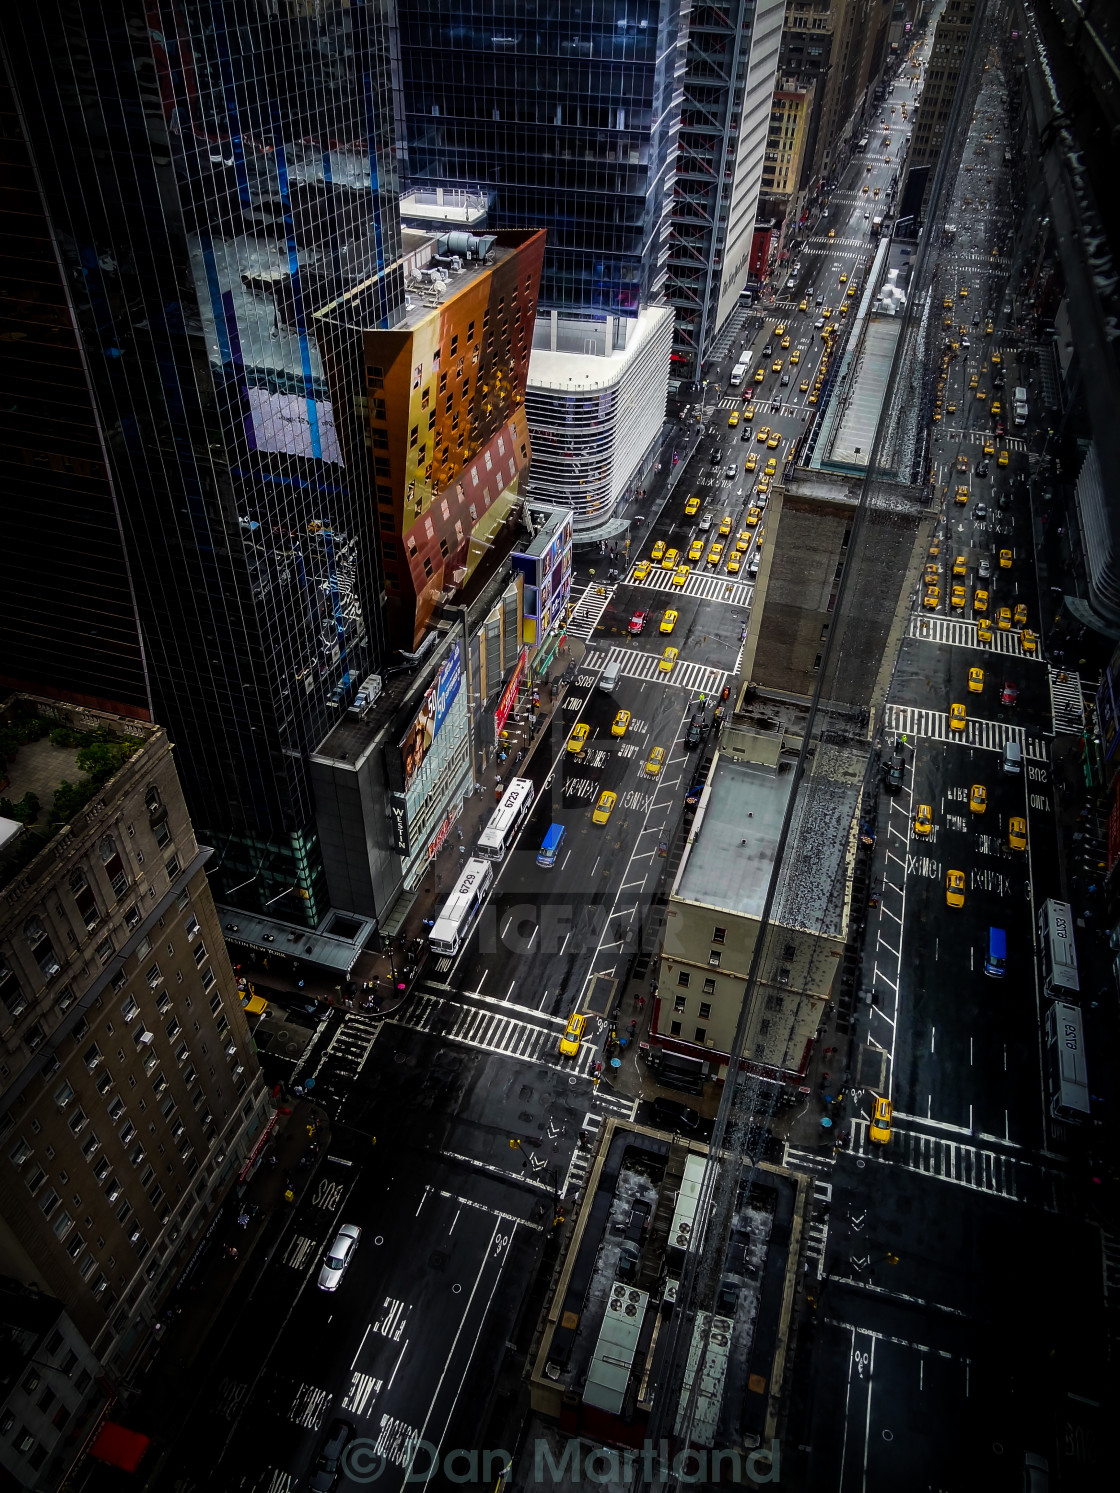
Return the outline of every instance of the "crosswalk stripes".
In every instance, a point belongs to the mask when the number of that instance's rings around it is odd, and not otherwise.
[[[1017,451],[1027,451],[1027,442],[1023,438],[1006,435],[996,437],[981,429],[969,429],[969,430],[946,428],[943,432],[943,439],[951,443],[955,441],[963,441],[982,445],[985,440],[992,440],[998,448]]]
[[[809,1174],[822,1181],[831,1178],[834,1174],[834,1157],[832,1153],[807,1150],[791,1145],[787,1141],[784,1146],[783,1166],[791,1170]]]
[[[1008,741],[1018,741],[1027,760],[1044,762],[1048,759],[1044,740],[1028,735],[1022,727],[974,717],[968,717],[964,731],[950,731],[948,713],[900,705],[887,704],[884,713],[885,728],[889,736],[900,734],[910,737],[920,737],[1000,752]]]
[[[563,1020],[542,1015],[540,1022],[530,1022],[498,1011],[492,1012],[470,1005],[451,1004],[432,996],[420,993],[402,1013],[390,1019],[393,1023],[413,1030],[435,1033],[443,1039],[528,1062],[547,1065],[583,1077],[588,1077],[595,1058],[593,1044],[583,1043],[575,1060],[566,1060],[559,1057],[558,1042],[565,1024]]]
[[[814,1192],[813,1205],[818,1211],[818,1216],[811,1218],[806,1227],[805,1242],[805,1253],[814,1264],[816,1276],[819,1281],[823,1277],[828,1235],[828,1215],[827,1211],[831,1204],[832,1188],[831,1184],[818,1178],[814,1180]]]
[[[908,635],[914,639],[975,649],[983,648],[992,653],[1038,660],[1038,653],[1030,654],[1023,650],[1020,633],[1016,630],[992,629],[992,641],[990,645],[980,645],[977,636],[977,625],[975,621],[943,616],[923,610],[912,613]]]
[[[567,626],[567,632],[587,641],[591,638],[616,589],[613,585],[606,586],[590,585],[583,592],[575,604]]]
[[[606,1110],[623,1118],[628,1121],[632,1121],[636,1117],[639,1099],[623,1095],[618,1095],[613,1093],[601,1083],[594,1091],[592,1095],[592,1102],[600,1105]]]
[[[580,1127],[581,1139],[572,1156],[567,1173],[559,1194],[561,1201],[573,1197],[580,1191],[591,1169],[598,1141],[598,1132],[602,1127],[602,1116],[589,1111],[584,1117]]]
[[[684,595],[702,600],[724,602],[733,606],[745,608],[749,606],[754,588],[752,583],[716,573],[691,572],[682,587],[673,587],[672,582],[673,572],[659,567],[653,569],[645,580],[640,582],[633,580],[632,572],[627,578],[627,584],[639,585],[655,591]]]
[[[1074,671],[1056,669],[1051,666],[1048,670],[1053,722],[1055,733],[1079,734],[1083,728],[1085,716],[1084,698],[1079,674]]]
[[[678,660],[670,672],[661,672],[659,655],[635,649],[628,650],[611,648],[607,661],[608,665],[618,662],[622,676],[649,682],[658,681],[696,693],[715,694],[721,689],[725,678],[724,671],[713,667]]]
[[[305,1083],[309,1078],[315,1081],[317,1099],[342,1098],[360,1073],[383,1025],[383,1018],[355,1012],[348,1013],[335,1031],[328,1044],[316,1058],[314,1068],[306,1074],[298,1066],[292,1079],[298,1075]]]

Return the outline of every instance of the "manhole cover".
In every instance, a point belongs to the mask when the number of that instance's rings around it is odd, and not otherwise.
[[[448,1262],[449,1256],[445,1251],[436,1250],[431,1253],[429,1257],[429,1265],[433,1270],[444,1271]]]

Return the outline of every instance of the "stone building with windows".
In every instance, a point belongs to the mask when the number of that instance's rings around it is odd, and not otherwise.
[[[152,724],[17,694],[0,711],[4,764],[0,774],[0,1273],[55,1296],[97,1358],[117,1381],[142,1362],[150,1328],[264,1123],[268,1103],[204,868],[211,851],[195,842],[166,732]]]

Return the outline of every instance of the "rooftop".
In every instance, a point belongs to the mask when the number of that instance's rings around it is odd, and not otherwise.
[[[158,728],[148,723],[22,694],[11,696],[0,708],[0,753],[8,758],[0,770],[0,886],[20,871],[55,837]]]
[[[557,351],[534,345],[531,354],[528,381],[528,390],[563,390],[577,393],[608,388],[618,383],[627,365],[636,358],[648,339],[667,317],[671,318],[674,313],[670,307],[647,306],[642,309],[630,334],[625,348],[615,349],[604,355],[567,351]]]
[[[778,844],[794,778],[794,764],[800,741],[790,738],[775,719],[773,735],[727,727],[709,775],[673,890],[674,898],[756,919],[761,918],[777,860]],[[859,800],[863,759],[859,753],[817,743],[810,770],[800,785],[771,917],[781,925],[839,937],[844,936],[844,866]]]
[[[476,228],[484,224],[490,208],[490,201],[487,192],[439,187],[432,189],[412,189],[400,194],[399,208],[402,221],[411,219],[434,225],[451,225]]]

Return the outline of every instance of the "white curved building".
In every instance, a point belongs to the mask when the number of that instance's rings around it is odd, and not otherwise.
[[[636,318],[582,322],[543,315],[538,321],[537,343],[531,353],[525,404],[531,438],[532,459],[528,489],[531,500],[572,509],[575,534],[604,524],[632,483],[662,429],[667,399],[674,312],[671,307],[649,306]],[[606,347],[607,336],[626,339],[625,346]]]

